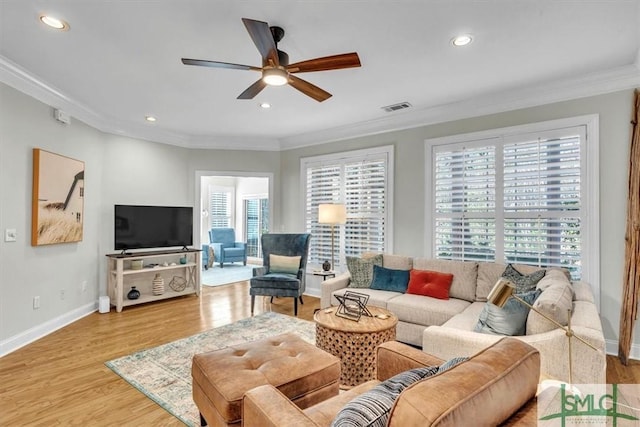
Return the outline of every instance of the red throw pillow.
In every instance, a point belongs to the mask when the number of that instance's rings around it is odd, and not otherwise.
[[[412,269],[410,272],[410,276],[407,293],[428,296],[440,299],[449,299],[449,292],[453,279],[453,275],[434,271],[424,270],[418,270]]]

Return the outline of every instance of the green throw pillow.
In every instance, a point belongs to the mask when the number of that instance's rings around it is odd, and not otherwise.
[[[280,273],[291,274],[296,275],[300,267],[301,256],[285,256],[270,254],[269,257],[269,273]]]
[[[351,277],[350,280],[349,287],[354,288],[369,288],[371,284],[373,276],[373,265],[382,266],[383,254],[379,254],[369,258],[362,258],[347,256],[346,259],[347,266]]]
[[[542,269],[528,275],[524,275],[514,268],[512,264],[508,264],[502,276],[510,281],[514,284],[516,289],[515,294],[525,293],[535,289],[537,284],[546,274],[546,270]]]

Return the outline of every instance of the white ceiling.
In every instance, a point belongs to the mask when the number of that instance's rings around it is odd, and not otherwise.
[[[189,147],[256,149],[277,150],[511,109],[640,86],[640,0],[621,1],[497,0],[388,1],[138,0],[0,0],[0,80],[104,131]],[[287,33],[278,47],[288,53],[292,62],[354,51],[358,52],[363,67],[297,75],[333,94],[327,101],[319,103],[288,86],[268,87],[253,100],[236,100],[237,95],[260,77],[257,72],[186,66],[179,59],[185,57],[261,66],[260,56],[240,20],[243,16],[283,27]],[[69,22],[71,30],[59,33],[41,24],[38,19],[40,13],[51,13]],[[455,49],[449,40],[459,33],[473,34],[473,44]],[[386,114],[380,107],[406,101],[414,108]],[[269,111],[257,107],[260,100],[274,104]],[[143,118],[150,113],[159,119],[151,125]]]

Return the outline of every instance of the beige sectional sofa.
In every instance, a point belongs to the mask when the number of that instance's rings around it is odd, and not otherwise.
[[[448,300],[438,299],[427,296],[364,288],[349,288],[350,276],[348,272],[322,282],[321,297],[321,307],[337,306],[340,302],[334,297],[350,290],[369,295],[368,304],[388,309],[398,317],[397,337],[399,341],[421,347],[423,351],[443,359],[449,359],[456,356],[470,356],[498,341],[503,336],[473,332],[489,293],[507,265],[498,263],[442,260],[383,254],[383,268],[404,270],[430,270],[454,274]],[[566,325],[568,315],[565,306],[572,307],[571,323],[574,333],[594,345],[599,351],[594,350],[575,339],[572,340],[572,371],[574,383],[606,383],[606,366],[605,343],[601,324],[590,286],[583,282],[570,282],[562,269],[550,269],[537,286],[542,291],[534,306]],[[531,310],[527,319],[526,335],[516,337],[538,349],[541,356],[541,377],[569,381],[568,341],[565,332]],[[521,274],[530,274],[540,268],[534,266],[513,264]]]

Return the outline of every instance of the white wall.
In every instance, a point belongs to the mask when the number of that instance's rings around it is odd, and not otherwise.
[[[4,349],[31,339],[48,328],[51,323],[63,324],[92,311],[99,293],[98,286],[101,274],[100,266],[102,261],[98,251],[102,236],[102,217],[103,157],[105,153],[105,135],[77,121],[64,125],[54,120],[51,108],[0,83],[0,229],[16,228],[18,238],[16,242],[0,242],[0,355],[4,353]],[[40,148],[77,159],[85,162],[85,183],[84,228],[82,242],[33,247],[31,243],[32,148]],[[34,296],[40,296],[40,309],[32,309]],[[87,284],[86,292],[81,291],[84,280]],[[66,293],[62,300],[60,292]]]
[[[0,83],[0,230],[3,236],[5,228],[16,228],[18,236],[18,242],[6,242],[0,238],[0,356],[95,310],[98,296],[106,294],[106,253],[113,253],[113,204],[136,204],[193,206],[199,198],[195,193],[196,170],[239,171],[270,173],[278,179],[279,154],[271,152],[250,152],[215,150],[193,150],[103,133],[72,118],[71,124],[66,126],[54,121],[51,107]],[[32,148],[40,148],[85,161],[84,235],[82,242],[36,247],[30,245],[31,221]],[[34,296],[40,296],[41,308],[34,310],[32,301]],[[66,296],[62,300],[59,293],[64,289]],[[86,280],[86,291],[80,290]]]
[[[600,202],[601,240],[600,245],[601,317],[609,352],[617,353],[617,345],[622,289],[622,273],[624,262],[624,242],[630,135],[630,124],[633,90],[627,90],[608,94],[485,116],[426,126],[408,130],[392,132],[282,152],[282,193],[287,195],[282,207],[282,220],[288,227],[303,229],[302,205],[299,175],[300,171],[300,158],[310,156],[391,144],[395,146],[395,173],[394,194],[395,200],[393,253],[424,257],[427,245],[419,237],[425,235],[424,224],[425,188],[424,143],[426,139],[590,114],[599,114],[600,136]],[[634,333],[634,358],[640,358],[640,322],[636,322]]]

